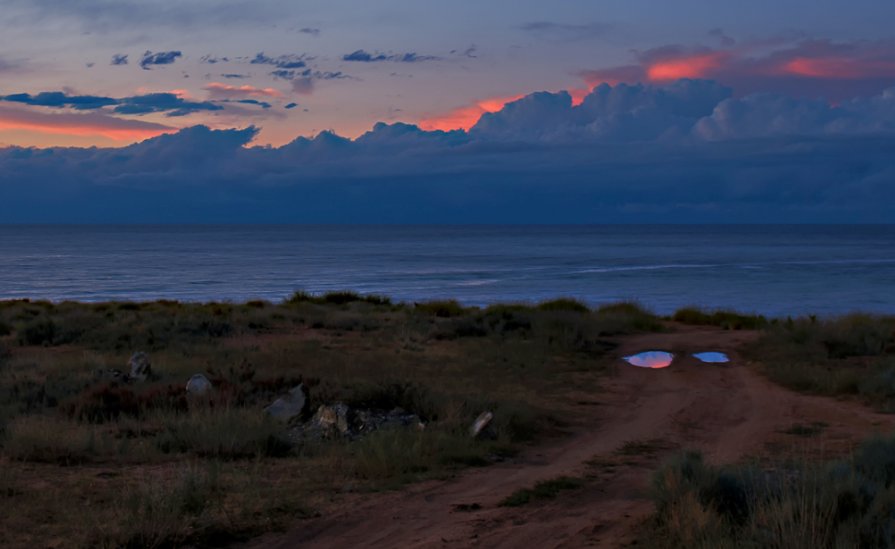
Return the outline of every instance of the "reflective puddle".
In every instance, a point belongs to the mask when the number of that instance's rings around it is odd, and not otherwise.
[[[707,363],[728,363],[730,360],[728,356],[724,353],[718,352],[703,352],[694,354],[693,356],[702,362]]]
[[[625,361],[634,366],[646,368],[658,369],[668,367],[672,362],[674,358],[674,354],[663,351],[646,351],[634,355],[623,357]]]

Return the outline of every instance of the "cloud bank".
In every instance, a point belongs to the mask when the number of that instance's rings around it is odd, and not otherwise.
[[[769,94],[735,95],[731,89],[711,81],[683,80],[663,85],[600,85],[575,106],[569,93],[535,93],[510,102],[497,111],[486,113],[467,131],[427,131],[411,124],[380,124],[353,141],[326,132],[276,148],[250,146],[258,129],[211,130],[200,125],[119,149],[0,149],[0,220],[8,222],[198,222],[401,223],[818,222],[895,222],[895,88],[838,104]]]

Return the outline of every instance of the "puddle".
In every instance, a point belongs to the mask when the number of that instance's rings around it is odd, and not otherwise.
[[[674,358],[674,354],[663,351],[646,351],[634,355],[623,357],[625,361],[634,366],[646,368],[658,369],[668,367],[672,362]]]
[[[731,362],[729,358],[725,353],[717,352],[703,352],[692,355],[697,359],[705,363],[726,363]]]

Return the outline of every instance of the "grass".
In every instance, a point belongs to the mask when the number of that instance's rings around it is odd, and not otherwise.
[[[856,396],[883,411],[895,411],[895,317],[853,314],[840,317],[825,319],[810,317],[771,321],[763,330],[761,339],[744,349],[746,355],[761,365],[768,378],[790,389],[802,392],[832,396]]]
[[[593,310],[574,300],[561,299],[534,305],[496,305],[485,309],[465,307],[452,300],[398,305],[385,298],[341,291],[320,295],[298,293],[280,304],[261,301],[242,303],[115,302],[88,304],[20,300],[0,302],[0,496],[9,512],[0,524],[0,537],[10,547],[42,546],[58,539],[61,546],[215,546],[227,539],[243,540],[335,506],[340,492],[390,489],[419,480],[448,477],[461,468],[485,466],[556,430],[575,409],[563,396],[571,390],[598,391],[600,379],[611,367],[609,335],[663,329],[661,321],[649,312],[630,304]],[[386,429],[353,441],[339,439],[296,442],[285,425],[266,419],[262,408],[301,382],[310,388],[310,409],[341,401],[354,408],[388,411],[399,408],[420,417],[426,428]],[[143,384],[103,380],[96,372],[123,369],[134,351],[149,352],[156,378]],[[215,390],[204,399],[189,399],[184,391],[185,381],[198,372],[208,376]],[[470,423],[485,410],[493,412],[493,438],[473,439],[467,434]]]
[[[531,488],[517,490],[499,503],[504,507],[517,507],[529,504],[538,501],[553,499],[557,497],[561,492],[577,489],[583,487],[583,479],[565,476],[539,482]]]
[[[755,466],[717,467],[705,463],[700,454],[692,452],[679,455],[657,472],[653,481],[653,494],[656,510],[646,541],[652,547],[740,548],[753,547],[805,548],[832,547],[892,547],[895,528],[895,438],[869,440],[849,459],[819,464],[809,462],[781,464],[772,469],[760,469]]]

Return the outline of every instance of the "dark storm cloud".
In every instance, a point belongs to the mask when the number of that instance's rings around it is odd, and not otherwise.
[[[25,104],[35,106],[62,108],[71,108],[77,110],[93,110],[113,105],[117,105],[119,100],[113,98],[98,96],[70,96],[63,92],[42,92],[34,95],[23,93],[0,96],[0,100]]]
[[[200,125],[120,149],[0,149],[0,218],[10,221],[356,222],[608,223],[617,222],[895,222],[895,154],[895,89],[835,105],[768,94],[733,97],[731,90],[712,82],[683,80],[668,86],[600,86],[575,107],[568,93],[535,93],[508,104],[500,111],[486,115],[469,131],[426,131],[409,124],[380,124],[354,141],[326,132],[279,147],[249,147],[257,129],[213,131]]]
[[[120,99],[114,110],[115,113],[129,115],[141,115],[153,113],[164,113],[168,116],[175,117],[202,111],[217,111],[222,110],[221,106],[211,102],[195,101],[186,100],[172,93],[154,93]]]
[[[153,66],[173,64],[178,58],[182,57],[182,52],[178,51],[174,51],[158,52],[154,53],[150,51],[146,51],[143,56],[140,62],[141,69],[148,70]]]
[[[414,52],[400,53],[391,53],[387,54],[379,52],[368,52],[362,48],[351,53],[342,56],[342,61],[355,62],[371,63],[388,61],[406,63],[414,63],[441,59],[437,56],[425,55],[420,55]]]
[[[42,92],[34,95],[24,93],[0,96],[0,100],[34,106],[58,108],[67,108],[77,110],[96,110],[108,107],[115,107],[111,111],[118,114],[135,115],[141,115],[153,113],[164,113],[168,116],[181,116],[201,111],[215,111],[223,109],[219,105],[209,102],[197,102],[185,100],[172,93],[157,93],[121,98],[114,98],[98,96],[72,96],[62,92]]]
[[[264,52],[258,52],[250,62],[252,64],[261,64],[274,66],[280,69],[297,69],[306,67],[308,58],[304,55],[292,54],[281,55],[277,57],[271,57],[264,54]]]

